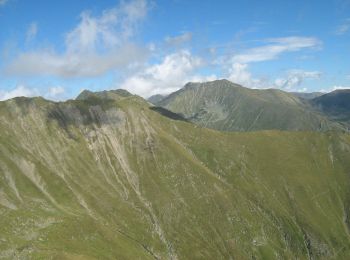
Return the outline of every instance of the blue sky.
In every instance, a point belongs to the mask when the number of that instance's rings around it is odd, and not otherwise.
[[[0,100],[18,96],[33,96],[40,95],[52,100],[62,100],[75,97],[82,89],[98,90],[124,88],[133,93],[146,97],[157,93],[166,94],[181,88],[187,81],[205,81],[224,78],[251,88],[278,88],[288,91],[329,91],[350,86],[350,0],[294,1],[222,1],[172,0],[90,1],[0,0]]]

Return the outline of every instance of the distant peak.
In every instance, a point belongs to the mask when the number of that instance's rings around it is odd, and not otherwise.
[[[84,89],[76,98],[76,100],[82,100],[86,99],[91,96],[94,95],[94,92]]]
[[[244,87],[240,85],[232,82],[226,79],[218,79],[216,80],[204,82],[190,82],[186,83],[183,89],[189,89],[198,87],[203,86],[226,86],[239,87],[243,88]]]
[[[234,84],[234,83],[226,79],[217,79],[215,80],[210,81],[196,82],[189,82],[185,84],[185,86],[196,85],[204,84],[213,83],[227,83]]]
[[[133,94],[132,94],[128,91],[124,89],[117,89],[115,90],[111,90],[111,92],[112,92],[119,95],[124,97],[133,96]]]
[[[88,98],[93,96],[96,97],[108,99],[117,99],[126,97],[133,96],[131,93],[124,89],[117,89],[115,90],[106,90],[102,91],[94,92],[88,90],[84,90],[78,95],[76,99],[79,100],[84,100]]]
[[[226,79],[217,79],[219,80],[215,80],[211,82],[218,82],[227,83],[234,84],[234,83]]]
[[[226,85],[230,85],[236,87],[243,87],[243,86],[237,83],[235,83],[229,80],[225,79],[219,79],[217,80],[211,81],[211,83],[214,83]]]

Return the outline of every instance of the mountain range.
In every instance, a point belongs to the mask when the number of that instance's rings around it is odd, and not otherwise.
[[[345,89],[343,90],[337,90],[330,93],[325,94],[316,98],[312,99],[311,102],[314,106],[327,115],[327,116],[335,121],[341,122],[349,126],[350,122],[350,89]]]
[[[201,126],[223,131],[244,131],[273,130],[273,129],[294,131],[298,130],[303,131],[314,131],[347,130],[350,109],[346,102],[350,100],[349,97],[342,93],[343,101],[333,93],[320,96],[320,93],[314,93],[301,95],[282,91],[277,89],[251,89],[243,87],[226,80],[217,80],[212,82],[198,83],[188,83],[181,89],[169,95],[162,98],[158,95],[156,101],[153,96],[148,100],[156,105],[167,109],[173,112],[181,115],[188,120]],[[315,96],[315,98],[310,98],[310,96]],[[340,101],[335,104],[335,100]]]
[[[200,84],[190,83],[180,90],[156,102],[156,107],[143,99],[124,90],[115,90],[98,92],[84,91],[74,100],[55,102],[39,98],[14,98],[0,103],[0,258],[9,259],[347,259],[350,254],[350,180],[350,137],[344,127],[348,119],[340,116],[347,112],[346,92],[330,93],[308,101],[292,94],[277,90],[250,90],[225,80]]]

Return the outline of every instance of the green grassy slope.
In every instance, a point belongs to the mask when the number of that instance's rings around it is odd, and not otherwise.
[[[18,98],[0,103],[0,258],[69,259],[228,259],[329,258],[346,259],[350,253],[349,208],[350,137],[346,134],[326,133],[269,131],[242,133],[222,133],[179,120],[173,120],[149,108],[149,104],[137,96],[120,96],[115,99],[107,99],[89,95],[79,100],[55,103],[38,98]]]
[[[320,131],[343,128],[339,124],[331,121],[324,115],[315,111],[306,100],[301,99],[292,94],[275,89],[260,90],[245,88],[226,80],[218,80],[216,81],[201,83],[188,83],[185,87],[156,103],[156,105],[166,108],[173,112],[181,114],[186,118],[199,125],[219,130],[230,131],[278,130],[313,130]]]

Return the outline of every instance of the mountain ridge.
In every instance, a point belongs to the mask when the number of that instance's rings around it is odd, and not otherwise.
[[[163,107],[173,112],[181,114],[186,118],[194,123],[207,127],[219,130],[230,131],[248,131],[273,129],[298,131],[299,130],[310,130],[325,131],[333,129],[345,129],[342,125],[333,121],[312,106],[307,100],[299,98],[292,94],[276,89],[269,89],[263,90],[253,89],[249,89],[233,83],[227,80],[219,80],[215,81],[202,83],[188,83],[181,89],[169,95],[154,105]]]
[[[204,128],[179,120],[174,120],[152,109],[148,102],[136,96],[108,100],[104,96],[63,102],[53,102],[38,98],[17,98],[0,103],[0,173],[0,215],[0,256],[6,258],[43,258],[54,257],[62,259],[87,258],[125,259],[240,258],[282,258],[332,257],[345,258],[350,249],[349,237],[344,219],[350,210],[347,195],[350,190],[348,182],[350,143],[349,136],[341,133],[289,132],[275,130],[243,133],[235,132],[221,132]]]

